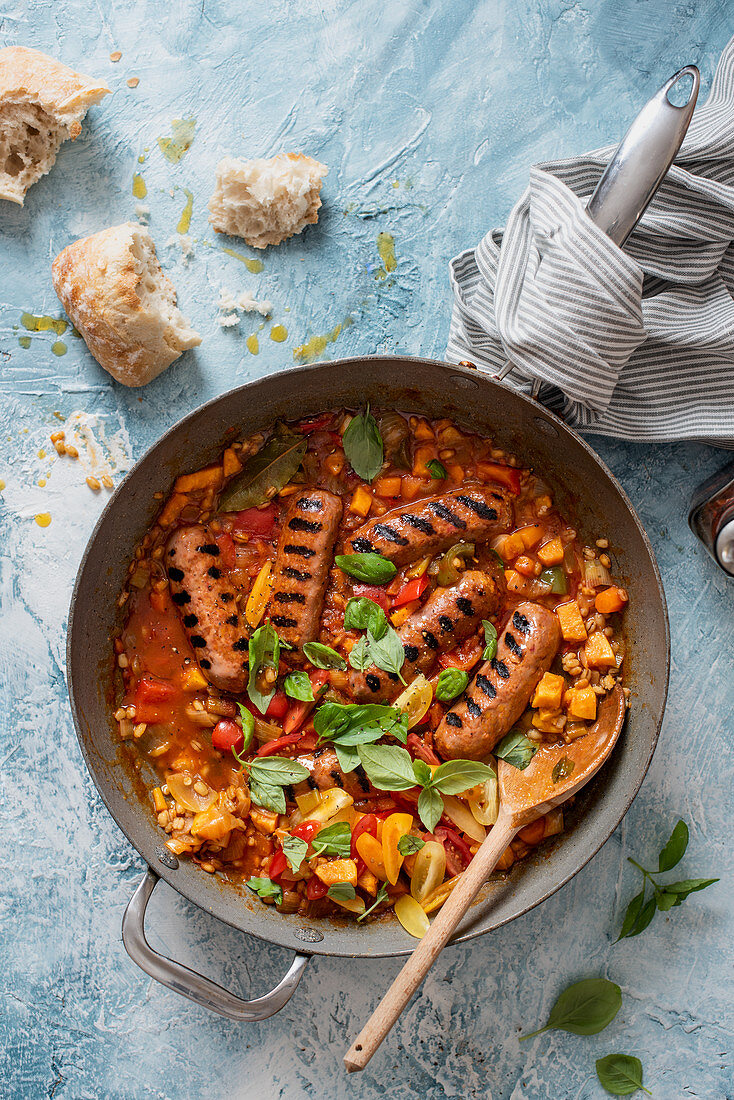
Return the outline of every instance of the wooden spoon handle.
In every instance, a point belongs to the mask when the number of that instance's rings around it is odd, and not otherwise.
[[[388,1033],[462,919],[479,890],[490,874],[518,830],[509,817],[500,810],[499,817],[466,870],[433,921],[429,930],[420,941],[379,1004],[344,1057],[344,1063],[348,1072],[360,1071],[367,1064]]]

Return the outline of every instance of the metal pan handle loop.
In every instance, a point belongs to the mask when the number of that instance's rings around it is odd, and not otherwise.
[[[188,998],[202,1007],[229,1019],[244,1022],[254,1022],[269,1018],[283,1008],[296,990],[309,957],[297,953],[287,973],[273,989],[261,997],[247,1001],[235,995],[213,981],[154,950],[146,940],[144,922],[147,905],[159,878],[153,871],[149,870],[136,890],[127,907],[122,920],[122,938],[126,951],[135,963],[148,975],[171,990]]]

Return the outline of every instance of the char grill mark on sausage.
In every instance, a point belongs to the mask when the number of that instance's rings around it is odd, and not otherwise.
[[[178,528],[170,538],[165,559],[174,604],[179,608],[183,624],[200,668],[215,687],[239,693],[245,689],[247,676],[242,667],[241,653],[247,650],[247,636],[239,616],[232,613],[231,604],[236,600],[236,593],[225,572],[216,562],[221,554],[205,525]]]
[[[323,490],[314,490],[293,499],[286,515],[275,562],[271,606],[277,612],[270,617],[283,641],[294,647],[298,647],[317,638],[321,613],[335,541],[342,513],[342,502],[338,496]],[[298,532],[299,543],[292,542],[293,532]]]
[[[404,679],[408,681],[419,673],[430,675],[440,654],[452,648],[478,630],[482,619],[496,613],[500,606],[503,592],[502,583],[498,576],[468,569],[454,586],[435,589],[421,608],[408,617],[397,632],[405,655],[405,663],[401,671]],[[350,676],[350,688],[354,699],[391,700],[400,688],[399,678],[393,673],[387,673],[373,666],[364,672],[353,671]],[[474,613],[470,616],[459,605],[468,601]]]
[[[446,549],[462,539],[468,542],[482,543],[511,528],[513,511],[509,497],[483,486],[476,486],[452,491],[415,502],[409,509],[404,506],[377,519],[371,520],[353,533],[347,540],[347,549],[353,552],[378,552],[399,566]]]
[[[360,764],[353,772],[343,773],[334,750],[331,746],[324,746],[312,753],[304,754],[296,758],[297,762],[306,767],[311,774],[304,782],[309,788],[323,791],[337,787],[343,789],[355,799],[363,798],[372,788]],[[295,788],[295,793],[302,789],[299,783]]]
[[[507,623],[495,657],[484,663],[465,693],[450,709],[439,724],[434,739],[437,750],[444,759],[482,759],[512,727],[523,712],[544,672],[549,669],[561,641],[560,629],[556,615],[542,606],[525,601],[511,616],[511,623],[517,634],[511,632]]]

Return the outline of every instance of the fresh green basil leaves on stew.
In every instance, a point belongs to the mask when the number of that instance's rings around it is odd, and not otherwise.
[[[373,664],[384,671],[397,675],[404,685],[406,682],[402,675],[401,670],[405,660],[405,653],[403,644],[396,630],[389,626],[383,636],[378,639],[367,633],[369,655]]]
[[[405,834],[399,838],[397,845],[399,853],[404,856],[408,856],[416,853],[425,845],[425,841],[420,837],[409,834]]]
[[[348,600],[344,614],[344,626],[346,630],[368,630],[375,640],[381,638],[387,630],[388,626],[387,618],[383,609],[374,601],[366,597],[353,597]]]
[[[485,644],[483,655],[484,660],[490,660],[496,656],[498,640],[497,631],[493,624],[487,620],[482,620],[482,624],[484,628]]]
[[[249,641],[248,649],[249,655],[249,669],[247,690],[250,700],[263,715],[275,693],[280,654],[281,643],[276,631],[270,622],[267,622],[254,631]],[[268,689],[263,682],[264,673],[270,668],[276,672]]]
[[[369,640],[367,636],[363,636],[353,647],[349,654],[349,663],[351,667],[358,671],[365,671],[373,665],[373,660],[370,653],[369,644]]]
[[[302,434],[293,432],[281,424],[277,424],[275,433],[262,449],[247,460],[242,470],[230,481],[221,494],[218,507],[221,512],[238,511],[262,505],[269,500],[289,482],[300,466],[307,450],[307,440]]]
[[[302,838],[288,835],[283,838],[282,845],[282,850],[292,871],[297,874],[301,865],[307,854],[308,849],[308,845]]]
[[[336,883],[328,888],[327,896],[336,901],[343,901],[354,900],[356,897],[355,887],[349,883],[344,882],[340,883]]]
[[[445,467],[439,460],[431,460],[425,464],[433,480],[439,480],[447,478],[447,472]]]
[[[285,795],[282,788],[308,778],[310,774],[307,768],[292,759],[271,756],[253,759],[245,764],[252,802],[276,813],[286,813]]]
[[[313,852],[318,855],[327,854],[342,858],[349,857],[351,845],[351,831],[349,825],[345,822],[339,822],[324,828],[312,839]]]
[[[383,882],[380,887],[372,905],[364,911],[361,915],[357,917],[357,921],[360,922],[378,907],[387,897],[387,883]]]
[[[273,882],[270,878],[262,877],[252,877],[245,884],[262,898],[273,898],[276,904],[282,903],[283,898],[282,889],[277,883]]]
[[[368,406],[366,412],[353,416],[342,437],[343,448],[349,462],[356,474],[365,481],[371,482],[379,472],[383,464],[383,443],[377,423]]]
[[[314,728],[321,741],[328,739],[343,745],[353,745],[375,741],[386,735],[391,735],[405,744],[407,737],[407,715],[389,705],[373,704],[343,704],[335,702],[326,702],[317,709],[314,718]]]
[[[310,702],[314,701],[313,689],[307,673],[301,670],[291,671],[285,678],[284,683],[284,690],[286,695],[291,698],[301,701]]]
[[[240,763],[242,763],[241,757],[250,749],[254,734],[254,718],[251,712],[242,704],[237,701],[237,705],[243,734],[243,745],[237,753],[233,748],[233,753]]]
[[[511,730],[500,742],[494,750],[494,755],[504,760],[519,770],[524,770],[530,763],[538,748],[521,730]]]
[[[336,555],[334,560],[337,567],[357,580],[365,583],[379,585],[385,584],[394,578],[397,571],[396,566],[390,561],[379,554],[371,552],[365,553],[355,553],[347,555]]]
[[[444,669],[439,676],[435,691],[435,696],[438,701],[445,702],[451,701],[462,693],[467,687],[469,680],[468,674],[464,671],[460,669]]]
[[[606,979],[600,978],[593,978],[580,981],[569,986],[560,994],[552,1008],[547,1022],[545,1026],[531,1033],[521,1036],[521,1041],[552,1029],[560,1029],[578,1035],[591,1035],[602,1031],[618,1013],[622,1003],[621,989],[618,985]]]
[[[317,642],[306,642],[302,647],[304,655],[314,666],[322,670],[335,669],[346,669],[346,660],[336,651],[327,645]]]

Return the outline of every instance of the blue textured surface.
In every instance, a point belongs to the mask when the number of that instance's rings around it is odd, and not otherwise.
[[[0,43],[32,45],[109,82],[115,93],[93,110],[78,142],[64,146],[52,173],[32,188],[23,210],[3,203],[0,212],[0,477],[8,484],[0,497],[2,765],[0,1096],[37,1098],[327,1097],[406,1100],[601,1097],[593,1060],[615,1049],[638,1054],[655,1097],[732,1097],[731,740],[731,587],[695,542],[684,521],[691,489],[725,460],[709,447],[600,444],[599,449],[636,502],[659,556],[671,612],[673,658],[670,704],[653,766],[626,821],[590,865],[541,908],[478,942],[446,951],[379,1054],[361,1077],[344,1076],[341,1055],[399,968],[398,961],[315,961],[282,1014],[260,1025],[239,1026],[207,1014],[145,978],[126,957],[118,937],[123,909],[142,872],[141,863],[103,809],[81,761],[65,697],[63,653],[67,601],[83,546],[104,501],[84,484],[94,439],[106,438],[118,473],[183,412],[234,384],[291,365],[294,346],[352,316],[354,322],[327,351],[335,355],[390,350],[441,357],[450,315],[447,260],[503,220],[526,182],[529,163],[613,141],[663,79],[685,62],[700,64],[705,88],[731,29],[725,0],[670,5],[666,0],[606,0],[587,5],[566,0],[289,2],[239,5],[212,0],[153,3],[11,0],[0,15]],[[49,275],[52,257],[71,239],[135,216],[131,185],[136,170],[147,182],[151,233],[203,344],[141,393],[116,386],[68,332],[64,358],[51,354],[52,333],[34,335],[29,349],[18,346],[20,313],[59,314]],[[215,163],[222,154],[269,155],[282,149],[305,150],[330,165],[319,226],[266,255],[259,277],[219,249],[224,244],[251,255],[240,241],[214,241],[205,217]],[[248,993],[263,993],[287,967],[289,955],[223,928],[161,886],[150,908],[151,939],[168,952]],[[680,875],[720,874],[724,881],[653,924],[640,938],[612,946],[624,905],[637,889],[626,855],[652,859],[679,815],[688,820],[693,838]],[[539,1025],[559,990],[573,979],[605,973],[623,986],[624,1007],[606,1033],[587,1039],[553,1032],[518,1046],[518,1029]],[[218,328],[216,302],[220,286],[271,298],[290,338],[276,345],[262,329],[258,357],[246,351],[247,318],[235,332]],[[79,463],[37,457],[59,420],[81,411],[86,440]],[[164,159],[155,141],[180,117],[197,117],[195,143],[177,166]],[[185,204],[182,186],[192,190],[194,255],[186,266],[177,248],[165,249]],[[393,279],[379,280],[376,238],[383,231],[394,234],[398,264]],[[44,530],[32,518],[45,511],[53,520]]]

